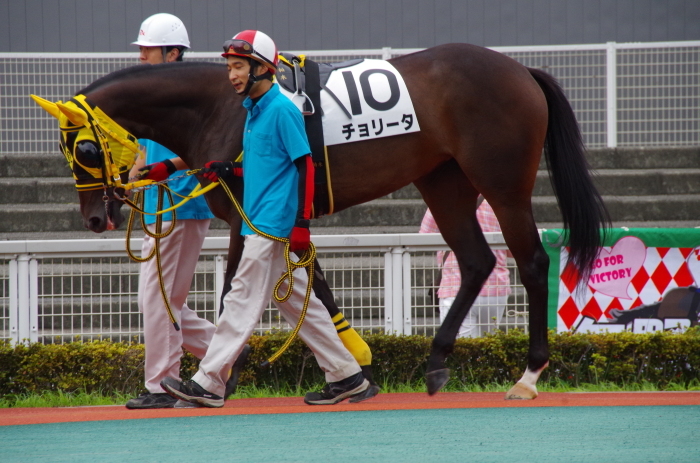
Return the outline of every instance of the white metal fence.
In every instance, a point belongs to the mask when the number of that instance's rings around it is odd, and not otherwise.
[[[92,240],[19,241],[0,242],[0,339],[52,343],[80,339],[107,338],[121,341],[142,340],[142,320],[137,308],[138,266],[126,257],[124,239],[96,239]],[[387,234],[383,235],[333,235],[313,236],[320,262],[338,305],[348,321],[359,331],[433,335],[440,323],[438,312],[428,297],[428,290],[438,284],[436,250],[448,249],[441,236],[430,234]],[[224,237],[208,237],[205,242],[187,302],[188,306],[211,321],[216,322],[224,277],[228,240]],[[513,261],[509,260],[511,293],[504,316],[496,322],[500,329],[527,328],[527,301]],[[261,334],[271,330],[289,328],[270,305],[260,320],[256,332]],[[506,249],[501,233],[485,233],[493,249]],[[140,249],[140,239],[132,239],[132,249]]]
[[[564,88],[578,117],[587,146],[591,148],[625,146],[700,146],[700,41],[654,43],[616,43],[580,45],[516,47],[499,47],[493,48],[528,66],[543,69],[556,77]],[[34,93],[51,100],[66,99],[99,77],[138,62],[136,53],[0,53],[0,154],[15,153],[56,153],[57,129],[54,121],[31,101],[28,95]],[[320,61],[330,62],[359,57],[386,59],[419,50],[383,48],[379,49],[293,52],[304,53]],[[219,53],[186,53],[184,59],[222,62]]]

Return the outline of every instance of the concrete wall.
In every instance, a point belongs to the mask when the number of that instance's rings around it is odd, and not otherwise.
[[[120,52],[134,50],[128,43],[135,40],[141,20],[155,12],[168,12],[178,15],[186,24],[195,51],[218,51],[225,39],[242,29],[256,28],[265,31],[276,40],[280,49],[293,50],[354,49],[388,47],[417,48],[452,42],[467,42],[485,46],[532,45],[644,41],[700,40],[700,0],[350,0],[116,0],[0,0],[0,52]]]

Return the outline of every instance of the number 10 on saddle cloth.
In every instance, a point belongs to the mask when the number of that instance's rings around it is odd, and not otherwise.
[[[421,131],[418,122],[408,90],[402,77],[392,64],[386,61],[365,59],[350,66],[339,66],[331,72],[326,81],[321,80],[321,89],[320,96],[322,113],[324,144],[328,146]],[[294,94],[281,85],[281,92],[294,101]],[[277,78],[288,79],[283,71]]]

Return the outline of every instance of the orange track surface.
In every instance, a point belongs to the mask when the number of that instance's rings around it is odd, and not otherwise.
[[[370,400],[355,404],[345,403],[329,406],[306,406],[301,397],[282,398],[240,399],[227,401],[223,408],[128,410],[122,406],[75,407],[65,408],[16,408],[0,409],[0,426],[7,425],[37,424],[48,423],[160,418],[173,417],[266,414],[390,410],[460,408],[562,407],[587,406],[640,406],[663,405],[700,405],[700,392],[564,393],[541,393],[537,399],[529,401],[505,401],[503,393],[441,393],[433,397],[423,393],[405,393],[381,394]]]

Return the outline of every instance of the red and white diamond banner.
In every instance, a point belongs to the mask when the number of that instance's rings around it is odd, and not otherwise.
[[[557,241],[560,230],[547,230],[543,232],[543,241],[550,257],[550,282],[549,286],[550,328],[556,327],[558,332],[574,330],[587,318],[589,322],[606,323],[612,322],[611,310],[616,309],[624,311],[659,302],[670,289],[681,287],[700,287],[700,229],[615,229],[606,240],[607,246],[600,249],[593,272],[587,282],[579,284],[578,272],[571,266],[567,266],[568,248],[546,244]],[[556,313],[556,323],[554,326],[552,312],[553,308]]]

